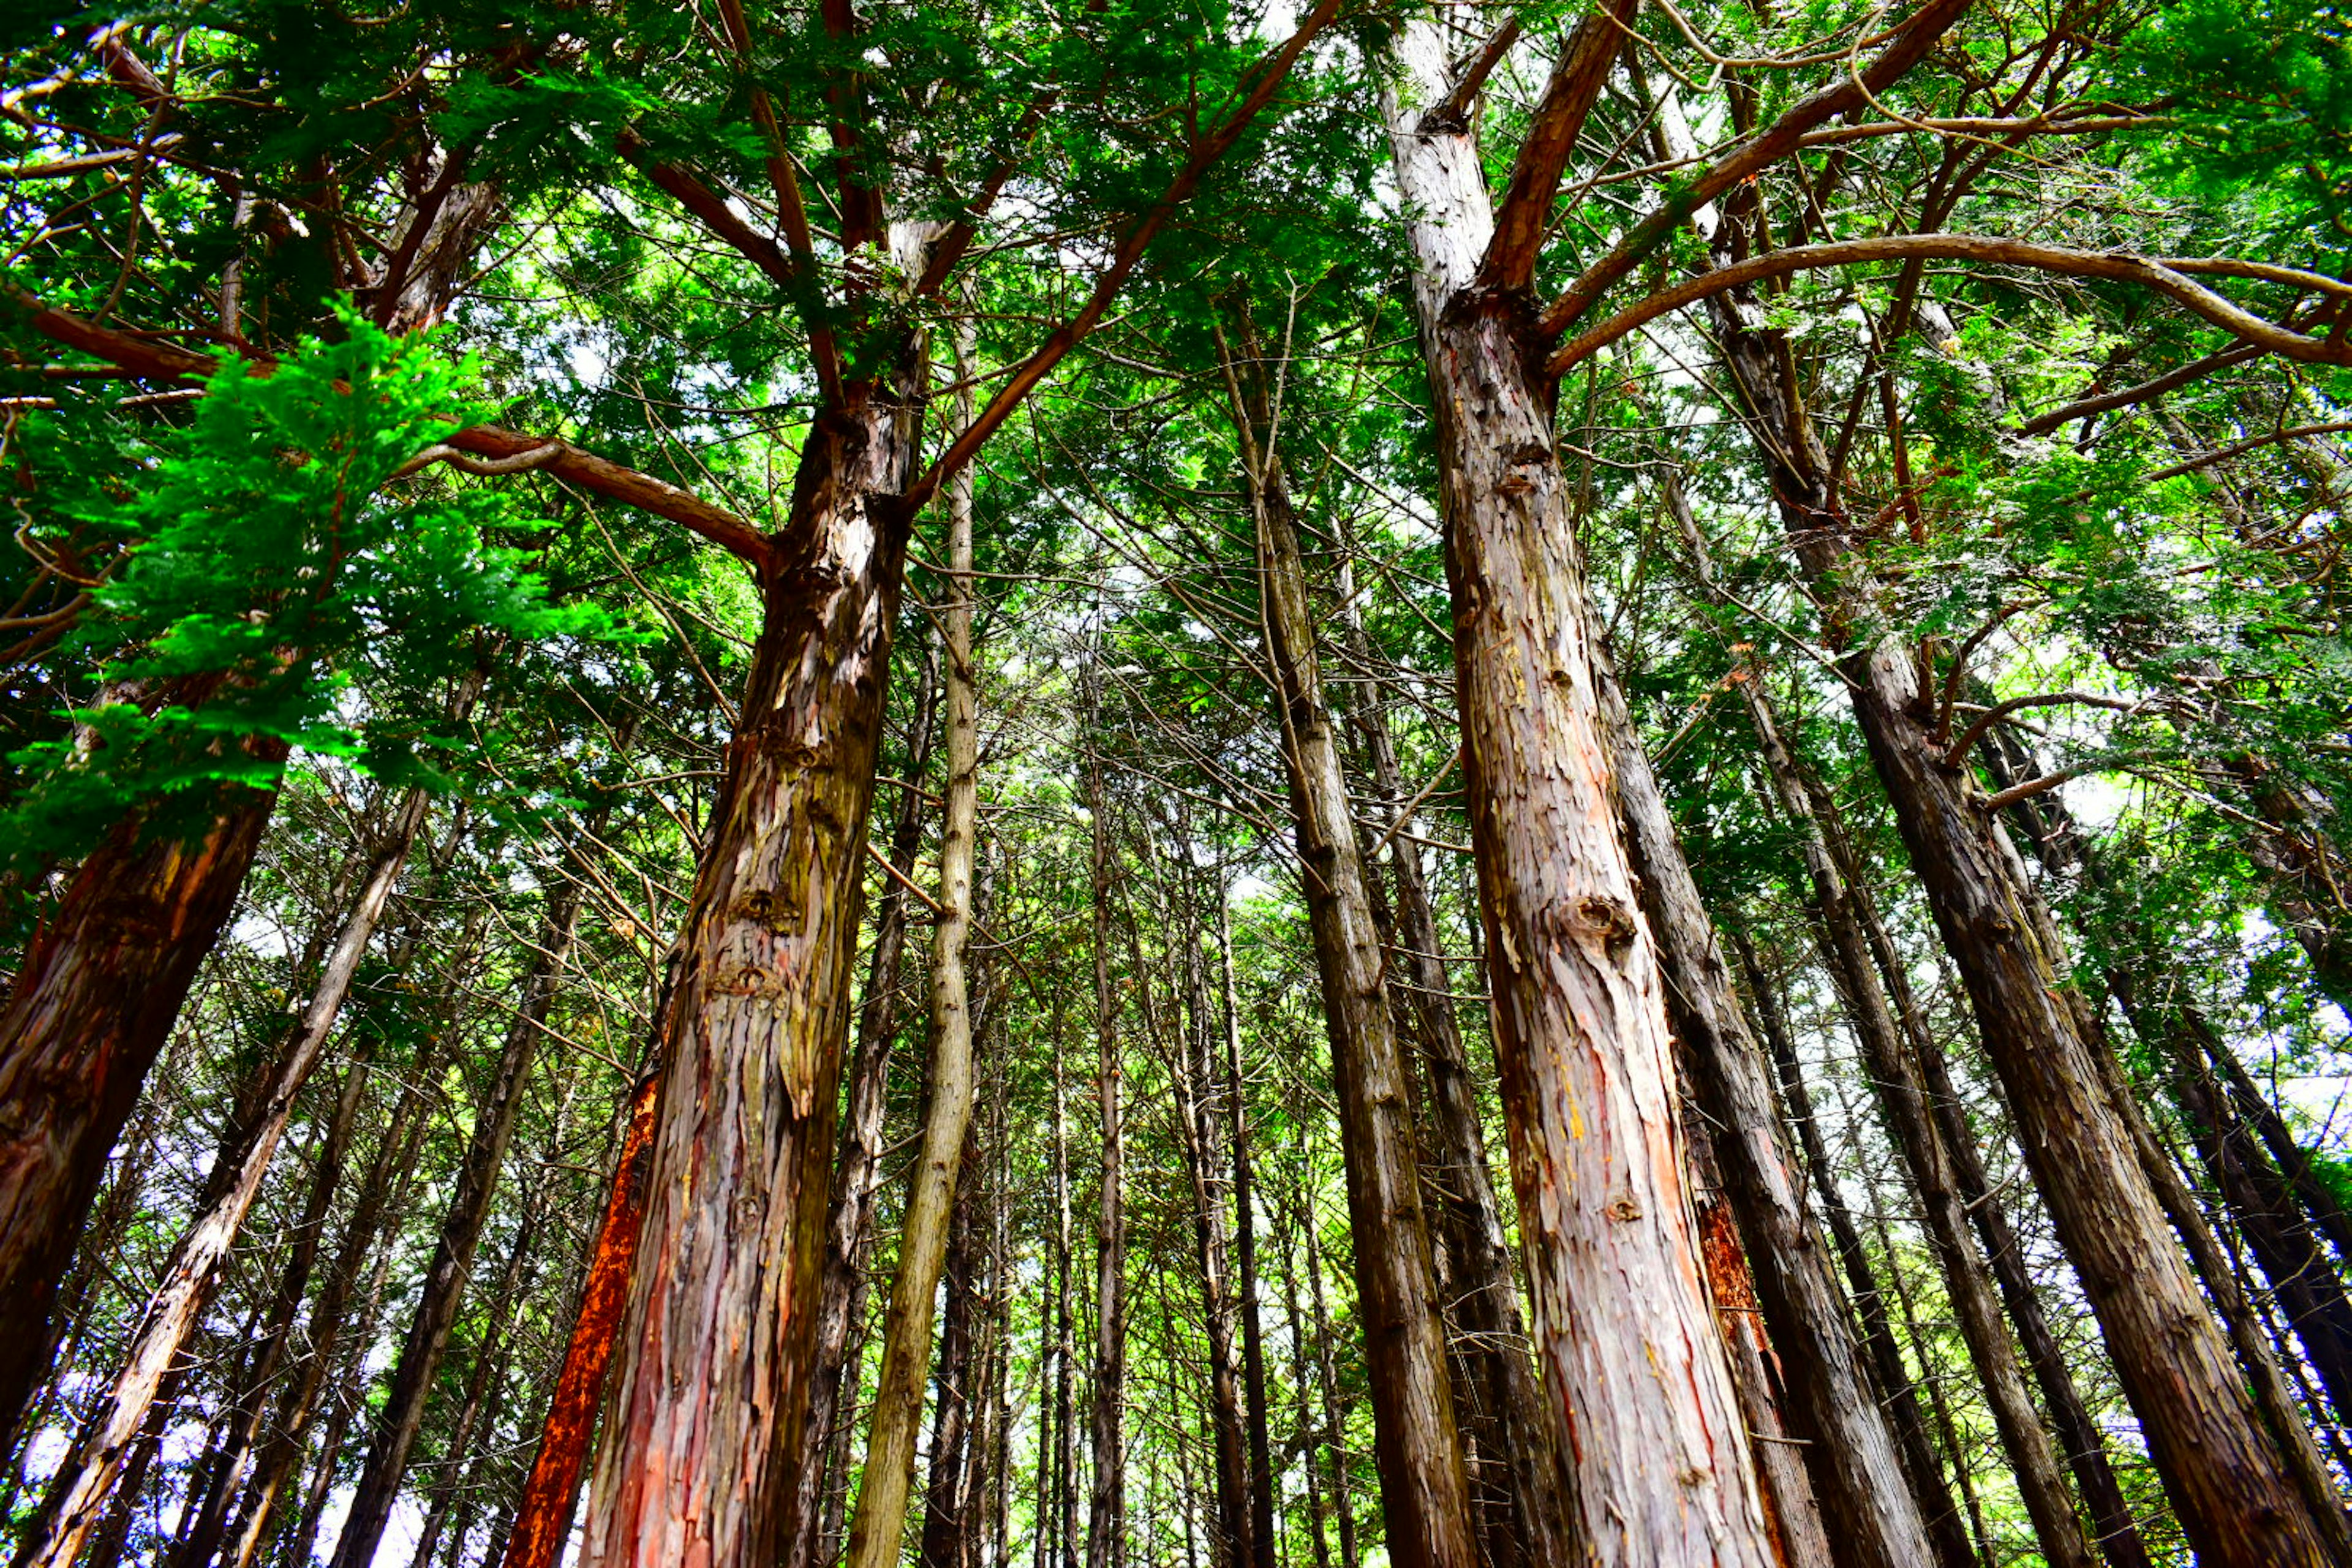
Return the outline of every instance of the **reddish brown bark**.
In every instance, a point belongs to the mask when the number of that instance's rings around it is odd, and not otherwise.
[[[46,1358],[49,1304],[94,1196],[108,1157],[195,976],[235,904],[274,804],[275,794],[228,785],[210,823],[194,841],[144,836],[138,821],[124,824],[88,859],[36,934],[0,1019],[0,1430],[14,1426]]]
[[[591,1248],[582,1299],[542,1428],[538,1452],[518,1502],[502,1568],[553,1568],[569,1533],[584,1464],[623,1316],[642,1226],[660,1079],[650,1072],[635,1088],[604,1215]]]

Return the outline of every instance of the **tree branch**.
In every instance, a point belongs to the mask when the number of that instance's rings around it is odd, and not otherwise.
[[[2032,437],[2047,434],[2078,419],[2088,418],[2113,409],[2145,402],[2195,381],[2212,372],[2261,356],[2263,350],[2254,344],[2239,343],[2128,388],[2083,398],[2027,420],[2019,426],[2020,433]]]
[[[1583,125],[1622,48],[1640,0],[1607,0],[1578,25],[1563,46],[1533,121],[1520,147],[1507,188],[1497,208],[1494,233],[1480,269],[1480,280],[1488,287],[1517,290],[1529,285],[1562,176]]]
[[[2352,345],[2295,332],[2257,316],[2182,274],[2169,261],[2113,252],[2092,252],[1992,237],[1956,234],[1885,236],[1795,247],[1759,255],[1664,288],[1589,331],[1554,353],[1546,367],[1553,377],[1649,321],[1699,300],[1752,283],[1804,270],[1889,260],[1948,259],[2026,267],[2059,274],[2138,283],[2168,297],[2256,348],[2305,363],[2352,365]],[[2222,258],[2197,258],[2200,272],[2242,276],[2334,291],[2347,287],[2337,280],[2262,263],[2233,263]],[[1563,312],[1566,298],[1546,318]]]
[[[910,510],[922,506],[947,479],[966,464],[1071,350],[1095,329],[1168,218],[1192,196],[1207,173],[1241,138],[1286,79],[1303,50],[1338,16],[1343,0],[1321,0],[1293,35],[1259,67],[1255,79],[1224,121],[1193,145],[1185,162],[1157,201],[1129,227],[1082,308],[1005,377],[992,399],[904,494],[902,502]]]
[[[456,429],[441,445],[473,457],[525,467],[516,459],[531,458],[528,465],[598,494],[674,521],[733,553],[761,574],[767,570],[772,551],[767,537],[743,519],[668,482],[611,461],[560,439],[530,436],[487,424]],[[46,306],[36,298],[10,285],[5,297],[26,311],[36,332],[142,375],[202,381],[218,368],[212,357],[95,324],[70,312]],[[246,361],[260,375],[274,373],[275,360],[256,354]]]
[[[1571,284],[1568,291],[1545,312],[1541,324],[1548,336],[1565,332],[1695,212],[1728,189],[1794,152],[1805,133],[1835,116],[1861,107],[1918,63],[1969,7],[1972,0],[1924,0],[1881,54],[1867,67],[1801,100],[1775,122],[1749,136],[1676,190]]]
[[[1996,704],[1986,710],[1947,750],[1945,763],[1957,767],[1978,742],[1997,723],[2011,713],[2032,708],[2068,705],[2094,706],[2132,714],[2139,710],[2141,703],[2089,693],[2071,690],[2011,700]]]
[[[1423,136],[1439,132],[1456,132],[1467,129],[1469,112],[1490,76],[1522,34],[1521,24],[1516,16],[1507,19],[1470,60],[1443,99],[1424,110],[1416,128]]]

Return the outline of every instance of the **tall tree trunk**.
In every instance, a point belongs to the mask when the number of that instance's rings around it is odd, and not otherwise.
[[[149,835],[136,818],[122,825],[84,863],[31,942],[0,1018],[0,1431],[13,1430],[47,1362],[51,1301],[118,1137],[204,960],[230,914],[274,805],[275,792],[224,784],[218,808],[194,839]],[[282,762],[283,747],[250,748],[259,763]]]
[[[1780,1002],[1746,934],[1735,928],[1730,933],[1745,987],[1776,1065],[1790,1121],[1797,1131],[1863,1332],[1863,1342],[1895,1432],[1903,1468],[1930,1539],[1937,1568],[1966,1568],[1973,1560],[1959,1510],[1945,1485],[1915,1388],[1906,1371],[1853,1214],[1843,1198]]]
[[[209,1200],[180,1243],[158,1289],[151,1299],[106,1410],[64,1472],[73,1478],[58,1491],[44,1531],[27,1538],[16,1560],[23,1568],[70,1568],[97,1523],[130,1447],[147,1420],[159,1390],[206,1307],[302,1090],[318,1062],[426,814],[428,800],[423,789],[410,789],[377,847],[358,896],[347,912],[310,1000],[274,1068],[260,1103],[245,1115],[244,1130],[208,1182]]]
[[[1977,1248],[1951,1152],[1928,1107],[1918,1072],[1888,1001],[1855,905],[1856,892],[1832,857],[1813,799],[1759,696],[1751,692],[1749,705],[1768,779],[1797,836],[1811,889],[1815,932],[1857,1041],[1888,1137],[1903,1163],[1944,1279],[1950,1306],[2042,1550],[2049,1563],[2090,1568],[2093,1554],[2074,1509],[2054,1448],[2031,1398],[1985,1258]]]
[[[1381,937],[1374,922],[1338,740],[1324,693],[1296,525],[1278,459],[1257,435],[1269,420],[1255,375],[1245,387],[1226,356],[1255,528],[1265,621],[1280,689],[1276,695],[1310,931],[1318,957],[1339,1110],[1383,1501],[1392,1553],[1408,1568],[1471,1568],[1477,1561],[1476,1540],[1455,1416],[1412,1106],[1412,1079],[1385,998]],[[1263,1392],[1251,1403],[1254,1447],[1263,1446]],[[1244,1258],[1244,1300],[1254,1322],[1254,1260]],[[1256,1549],[1259,1568],[1269,1561],[1271,1539]],[[1270,1522],[1270,1489],[1262,1510]]]
[[[846,1554],[849,1568],[887,1568],[898,1562],[915,1464],[915,1446],[929,1360],[934,1297],[945,1255],[973,1100],[972,1030],[965,968],[972,911],[972,871],[977,815],[977,700],[972,634],[972,532],[971,478],[968,470],[952,481],[948,498],[950,601],[944,613],[947,790],[940,857],[940,910],[932,958],[929,1092],[919,1157],[912,1176],[898,1269],[886,1320],[882,1360],[864,1469]],[[970,423],[971,405],[969,378],[960,374],[959,423]]]
[[[664,1568],[685,1560],[719,1568],[767,1568],[792,1541],[814,1350],[816,1301],[881,710],[908,521],[898,501],[914,459],[919,371],[911,353],[900,370],[854,406],[822,409],[803,449],[790,515],[760,586],[764,608],[737,733],[683,926],[677,976],[658,1026],[666,1079],[614,1412],[598,1444],[585,1559],[613,1568]]]
[[[403,1341],[338,1542],[333,1568],[367,1568],[374,1558],[430,1401],[440,1362],[460,1309],[477,1247],[488,1222],[509,1142],[576,930],[583,894],[579,880],[563,879],[550,895],[538,942],[499,1057],[475,1105],[472,1131],[415,1310]]]
[[[1935,731],[1934,695],[1923,690],[1911,652],[1878,630],[1853,572],[1862,545],[1829,488],[1829,463],[1773,333],[1749,325],[1748,303],[1727,294],[1712,302],[1725,360],[1749,415],[1799,568],[1828,605],[1832,637],[1852,650],[1841,663],[1857,721],[1941,935],[1968,991],[1996,1076],[2000,1079],[2030,1166],[2081,1280],[2186,1535],[2213,1568],[2327,1562],[2336,1528],[2316,1516],[2241,1382],[2226,1340],[2172,1239],[2121,1110],[2105,1090],[2106,1044],[2097,1020],[2069,980],[2069,963],[2004,835],[1984,812],[1971,779],[1948,763]]]
[[[1126,1295],[1122,1094],[1123,1076],[1118,1033],[1118,1006],[1110,970],[1112,856],[1099,754],[1100,631],[1097,626],[1087,669],[1086,789],[1089,819],[1089,869],[1098,1121],[1100,1139],[1097,1227],[1096,1331],[1090,1405],[1091,1486],[1087,1528],[1087,1568],[1121,1568],[1124,1562],[1125,1463],[1122,1409],[1126,1377]]]
[[[1310,1192],[1302,1219],[1306,1229],[1306,1252],[1314,1321],[1314,1351],[1323,1420],[1323,1443],[1329,1469],[1329,1484],[1337,1520],[1340,1568],[1357,1568],[1360,1561],[1357,1529],[1345,1447],[1346,1412],[1339,1396],[1332,1351],[1333,1333],[1323,1282],[1320,1237]],[[1300,1134],[1303,1153],[1307,1130],[1302,1118]]]
[[[938,1283],[943,1286],[945,1313],[932,1384],[935,1388],[924,1513],[918,1560],[921,1568],[968,1568],[973,1523],[971,1466],[979,1396],[984,1390],[983,1357],[976,1352],[983,1248],[979,1126],[973,1121],[967,1126],[961,1152],[962,1176],[957,1185]],[[895,1539],[885,1563],[899,1563],[899,1548]]]
[[[263,1547],[283,1489],[299,1462],[302,1440],[334,1359],[333,1352],[352,1296],[381,1236],[396,1177],[414,1170],[415,1147],[424,1127],[425,1086],[432,1074],[419,1071],[400,1096],[358,1191],[339,1243],[305,1320],[303,1353],[289,1371],[260,1441],[223,1560],[233,1568],[252,1568]],[[413,947],[392,967],[400,972],[413,954]]]
[[[1804,1441],[1814,1496],[1836,1541],[1851,1562],[1891,1567],[1937,1561],[1946,1568],[1961,1568],[1953,1535],[1937,1531],[1916,1486],[1906,1486],[1900,1418],[1891,1426],[1868,1372],[1781,1135],[1765,1056],[1745,1021],[1712,921],[1708,919],[1649,761],[1643,752],[1612,665],[1603,654],[1595,671],[1618,796],[1645,915],[1657,935],[1672,1017],[1700,1110],[1720,1129],[1712,1150],[1755,1271],[1751,1276],[1775,1348],[1790,1363],[1789,1412]],[[1892,1341],[1874,1352],[1884,1382]],[[1897,1361],[1890,1392],[1906,1386]],[[1846,1258],[1851,1275],[1859,1242]]]
[[[501,1568],[554,1568],[567,1539],[609,1366],[622,1322],[641,1230],[650,1170],[661,1076],[656,1069],[635,1085],[615,1162],[611,1188],[592,1247],[579,1304],[533,1461],[507,1537]]]
[[[816,1568],[824,1561],[825,1505],[837,1456],[846,1454],[847,1439],[841,1394],[853,1342],[866,1317],[876,1199],[881,1172],[889,1058],[899,1019],[899,985],[907,924],[907,888],[920,847],[924,779],[935,734],[940,653],[934,641],[917,686],[908,737],[908,774],[889,841],[888,862],[898,875],[884,879],[850,1074],[839,1162],[833,1178],[817,1308],[817,1336],[796,1509],[796,1531],[785,1568]]]
[[[1400,32],[1392,47],[1402,79],[1384,104],[1416,265],[1414,293],[1433,399],[1469,805],[1487,939],[1496,1037],[1539,1352],[1581,1501],[1583,1548],[1593,1563],[1766,1565],[1771,1558],[1750,1447],[1701,1270],[1675,1110],[1672,1037],[1653,937],[1641,914],[1612,795],[1610,750],[1594,687],[1589,620],[1530,299],[1479,281],[1495,220],[1475,140],[1465,130],[1424,121],[1418,105],[1442,100],[1451,85],[1441,34],[1424,22]]]
[[[1222,987],[1225,1082],[1233,1151],[1233,1187],[1236,1221],[1235,1253],[1238,1305],[1243,1341],[1244,1391],[1249,1459],[1252,1560],[1255,1568],[1275,1568],[1276,1538],[1273,1471],[1268,1428],[1267,1387],[1256,1266],[1255,1202],[1248,1142],[1249,1125],[1229,906],[1224,889],[1220,887],[1218,938]]]
[[[452,1426],[444,1459],[447,1473],[427,1509],[411,1558],[411,1568],[429,1568],[466,1476],[467,1457],[490,1393],[504,1365],[507,1338],[518,1293],[525,1289],[539,1221],[535,1210],[527,1213],[518,1228],[470,1367],[456,1420]],[[471,1521],[461,1513],[457,1539],[461,1546]]]
[[[201,1494],[191,1500],[196,1514],[171,1557],[175,1568],[203,1568],[220,1549],[230,1510],[244,1481],[248,1459],[259,1437],[309,1286],[328,1215],[341,1184],[347,1152],[368,1083],[374,1036],[363,1030],[353,1042],[352,1055],[326,1131],[314,1159],[310,1183],[255,1356],[242,1376],[242,1392],[230,1420],[230,1429],[205,1479]]]
[[[1198,924],[1196,880],[1188,868],[1177,894],[1189,901],[1174,939],[1181,950],[1185,1004],[1175,1021],[1169,1064],[1178,1134],[1191,1183],[1192,1230],[1209,1363],[1207,1388],[1213,1447],[1216,1568],[1246,1568],[1253,1559],[1248,1468],[1229,1226],[1223,1189],[1227,1183],[1209,1035],[1216,1026],[1209,1014]]]

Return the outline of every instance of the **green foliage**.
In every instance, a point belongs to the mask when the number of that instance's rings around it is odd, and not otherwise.
[[[465,407],[462,370],[447,366],[430,338],[396,342],[346,310],[341,341],[307,340],[266,375],[226,357],[184,426],[163,426],[92,447],[45,437],[39,415],[28,421],[23,482],[46,497],[42,522],[111,556],[61,652],[83,670],[86,699],[70,710],[71,733],[21,747],[8,756],[0,821],[8,868],[22,874],[86,853],[116,823],[135,815],[153,832],[187,830],[205,819],[222,785],[274,789],[292,749],[346,758],[385,781],[447,784],[446,766],[432,760],[445,687],[487,658],[497,640],[610,635],[601,610],[553,605],[520,551],[496,542],[517,525],[510,494],[401,472]],[[362,691],[356,680],[368,668],[397,674]]]

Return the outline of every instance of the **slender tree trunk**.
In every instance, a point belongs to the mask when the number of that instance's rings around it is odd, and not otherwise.
[[[553,1568],[566,1542],[609,1366],[624,1315],[646,1200],[661,1076],[651,1071],[635,1086],[615,1163],[610,1192],[591,1250],[580,1301],[532,1465],[518,1502],[502,1558],[502,1568]]]
[[[425,1073],[418,1073],[400,1097],[360,1187],[341,1237],[305,1320],[305,1351],[292,1367],[261,1438],[223,1560],[236,1568],[251,1568],[263,1546],[280,1494],[300,1460],[302,1439],[328,1374],[344,1315],[371,1253],[375,1250],[396,1176],[414,1169],[415,1143],[423,1130]],[[414,949],[393,966],[403,970]]]
[[[1189,908],[1179,926],[1186,1005],[1176,1020],[1170,1068],[1179,1136],[1192,1185],[1194,1252],[1201,1282],[1202,1312],[1209,1360],[1207,1387],[1214,1455],[1215,1568],[1245,1568],[1253,1560],[1248,1467],[1239,1350],[1235,1342],[1236,1306],[1231,1274],[1231,1240],[1222,1188],[1225,1176],[1208,1035],[1214,1026],[1209,1016],[1199,931]],[[1185,877],[1179,896],[1197,900],[1193,878]]]
[[[1286,1323],[1295,1355],[1296,1422],[1293,1441],[1304,1475],[1309,1540],[1316,1568],[1331,1568],[1331,1551],[1327,1522],[1328,1504],[1315,1450],[1320,1446],[1310,1369],[1314,1355],[1300,1311],[1297,1286],[1300,1266],[1294,1231],[1307,1222],[1295,1215],[1290,1225],[1277,1226],[1284,1248],[1283,1285]]]
[[[1247,391],[1226,356],[1253,509],[1269,645],[1282,689],[1276,695],[1310,931],[1318,956],[1339,1109],[1383,1500],[1392,1552],[1402,1568],[1471,1568],[1477,1561],[1476,1539],[1454,1410],[1412,1106],[1412,1079],[1385,998],[1381,939],[1374,921],[1337,737],[1324,693],[1295,522],[1278,460],[1256,435],[1268,419],[1253,375]],[[1251,1403],[1253,1448],[1263,1448],[1263,1355],[1252,1355],[1259,1392]],[[1245,1337],[1255,1338],[1254,1258],[1243,1258]],[[1271,1479],[1260,1480],[1260,1522],[1271,1527]],[[1273,1545],[1267,1527],[1255,1553],[1257,1568],[1267,1568]],[[1242,1222],[1246,1238],[1253,1224],[1244,1206]]]
[[[1450,86],[1442,35],[1425,22],[1402,30],[1392,47],[1402,79],[1385,107],[1416,265],[1415,297],[1433,399],[1470,816],[1488,943],[1495,1030],[1539,1352],[1581,1500],[1583,1550],[1597,1565],[1669,1563],[1761,1568],[1771,1559],[1751,1449],[1702,1274],[1675,1110],[1672,1037],[1654,937],[1643,919],[1618,824],[1567,488],[1558,459],[1532,300],[1477,283],[1495,221],[1475,140],[1465,130],[1423,122],[1418,105],[1441,100]]]
[[[1090,826],[1089,867],[1097,1067],[1096,1082],[1100,1143],[1097,1225],[1096,1332],[1090,1405],[1091,1487],[1087,1525],[1087,1568],[1120,1568],[1124,1562],[1125,1455],[1122,1412],[1126,1363],[1126,1300],[1122,1093],[1123,1076],[1118,1033],[1118,1006],[1110,970],[1110,905],[1113,871],[1108,801],[1104,794],[1099,756],[1100,633],[1097,627],[1087,670],[1086,788]]]
[[[824,1560],[826,1493],[832,1481],[835,1458],[848,1447],[840,1398],[854,1341],[866,1317],[876,1197],[880,1180],[889,1058],[899,1019],[899,982],[907,929],[906,882],[914,869],[921,841],[923,789],[935,729],[940,653],[935,642],[921,673],[909,728],[908,772],[889,843],[888,861],[898,877],[884,879],[851,1069],[839,1163],[833,1179],[817,1311],[817,1337],[796,1511],[797,1529],[785,1568],[814,1568]]]
[[[319,1060],[427,810],[427,798],[422,789],[411,789],[380,842],[358,896],[344,919],[316,988],[233,1152],[226,1148],[220,1169],[209,1182],[211,1200],[182,1239],[147,1309],[106,1411],[67,1468],[73,1479],[57,1493],[43,1532],[28,1539],[16,1560],[23,1568],[70,1568],[100,1518],[129,1447],[145,1424],[162,1384],[204,1312],[303,1089]]]
[[[441,1358],[457,1317],[478,1242],[488,1219],[509,1142],[577,926],[583,892],[577,880],[564,880],[551,893],[538,945],[499,1058],[474,1109],[473,1130],[420,1295],[396,1360],[333,1559],[334,1568],[367,1568],[375,1555],[429,1404]]]
[[[202,1568],[220,1549],[230,1510],[244,1481],[249,1458],[259,1436],[309,1285],[326,1220],[341,1180],[347,1152],[368,1083],[373,1035],[363,1030],[353,1042],[353,1055],[314,1162],[310,1183],[257,1352],[242,1380],[243,1391],[231,1417],[229,1430],[194,1503],[196,1515],[172,1555],[174,1568]]]
[[[974,1429],[985,1383],[984,1356],[976,1350],[983,1250],[979,1126],[968,1123],[961,1152],[962,1178],[958,1181],[938,1283],[943,1285],[944,1309],[935,1374],[928,1480],[919,1559],[920,1568],[968,1568],[973,1522],[971,1458],[975,1450]],[[895,1565],[900,1559],[896,1541],[884,1562]]]
[[[411,1568],[429,1568],[466,1476],[467,1456],[493,1384],[504,1363],[504,1343],[518,1293],[523,1289],[532,1262],[531,1250],[538,1231],[536,1212],[527,1214],[516,1234],[469,1372],[456,1420],[451,1428],[444,1459],[447,1473],[427,1509],[411,1560]],[[460,1546],[471,1521],[461,1516],[457,1540]]]
[[[952,481],[948,498],[950,586],[954,595],[945,612],[947,802],[941,834],[940,915],[932,959],[929,1100],[908,1198],[898,1269],[885,1326],[882,1363],[857,1503],[851,1521],[848,1568],[886,1568],[897,1563],[911,1486],[925,1377],[929,1363],[934,1296],[944,1258],[973,1100],[972,1028],[965,972],[971,913],[978,761],[976,678],[972,643],[972,535],[971,479],[968,471]],[[960,420],[971,418],[970,381],[961,376]]]
[[[32,940],[0,1017],[0,1431],[13,1430],[47,1362],[50,1305],[117,1140],[197,973],[232,910],[275,803],[275,792],[225,784],[218,807],[198,836],[149,837],[137,819],[124,823],[85,862]],[[255,750],[258,763],[280,763],[284,749]]]
[[[1220,889],[1217,937],[1222,981],[1225,1085],[1231,1125],[1233,1186],[1236,1220],[1235,1254],[1239,1316],[1243,1340],[1244,1392],[1249,1461],[1252,1560],[1255,1568],[1276,1568],[1274,1483],[1268,1427],[1267,1384],[1260,1311],[1256,1256],[1255,1191],[1248,1141],[1249,1126],[1229,907],[1223,889]]]
[[[1745,987],[1776,1064],[1790,1121],[1797,1131],[1863,1332],[1863,1342],[1894,1429],[1903,1468],[1927,1531],[1937,1568],[1966,1568],[1973,1560],[1958,1508],[1948,1489],[1928,1437],[1925,1417],[1892,1331],[1884,1296],[1874,1277],[1853,1215],[1838,1189],[1823,1137],[1780,1004],[1745,933],[1734,929],[1731,935]]]
[[[1762,701],[1752,692],[1748,700],[1767,776],[1797,835],[1811,882],[1816,934],[1856,1037],[1889,1139],[1902,1160],[1946,1285],[1948,1300],[2045,1559],[2065,1568],[2089,1568],[2094,1558],[2067,1491],[2056,1452],[2032,1401],[1984,1256],[1978,1252],[1951,1152],[1929,1109],[1918,1072],[1888,1002],[1855,906],[1856,893],[1833,858],[1811,795]]]
[[[1075,1374],[1076,1341],[1073,1321],[1073,1218],[1064,1050],[1065,1018],[1057,1003],[1054,1022],[1054,1180],[1055,1232],[1053,1268],[1055,1300],[1054,1375],[1050,1405],[1054,1439],[1052,1484],[1040,1498],[1039,1535],[1055,1543],[1050,1561],[1060,1568],[1074,1568],[1077,1543],[1076,1496]]]
[[[1329,1484],[1337,1518],[1340,1568],[1358,1568],[1360,1559],[1352,1495],[1348,1474],[1345,1409],[1340,1401],[1332,1352],[1332,1330],[1323,1281],[1320,1237],[1310,1197],[1303,1220],[1307,1234],[1306,1250],[1313,1314],[1316,1373],[1321,1398],[1326,1454],[1329,1470]],[[1303,1153],[1307,1129],[1302,1120],[1300,1132]]]
[[[737,733],[683,927],[677,976],[658,1026],[666,1081],[615,1403],[597,1452],[585,1559],[608,1568],[767,1567],[794,1536],[821,1264],[881,710],[908,521],[898,501],[916,454],[916,354],[896,373],[853,406],[822,409],[803,449],[790,515],[761,585],[764,611]]]

